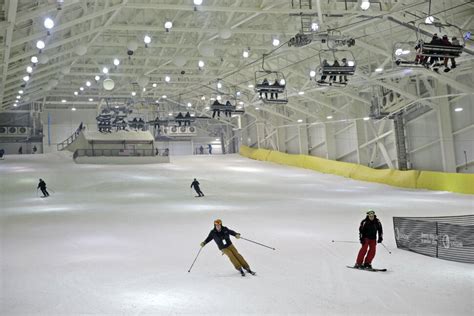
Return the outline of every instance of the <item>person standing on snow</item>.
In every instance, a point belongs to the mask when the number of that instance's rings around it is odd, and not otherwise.
[[[43,193],[43,197],[48,197],[49,195],[48,191],[46,189],[46,183],[41,179],[39,179],[39,183],[37,187],[37,189],[41,189],[42,193]]]
[[[361,223],[359,229],[359,233],[360,241],[362,245],[357,257],[355,268],[361,268],[372,269],[371,262],[375,256],[376,250],[376,243],[381,243],[383,240],[383,235],[382,224],[376,216],[374,211],[371,208],[367,213],[366,217]],[[378,234],[378,240],[377,237],[377,232]]]
[[[194,187],[195,190],[199,197],[205,196],[204,195],[202,191],[201,191],[199,186],[200,184],[195,177],[194,180],[191,184],[190,188]]]
[[[214,229],[210,231],[209,236],[200,244],[203,248],[209,241],[214,240],[218,247],[230,260],[236,269],[240,272],[242,276],[245,276],[244,269],[249,273],[253,275],[256,273],[250,269],[249,265],[244,258],[240,255],[235,247],[232,243],[230,239],[230,234],[238,239],[240,238],[240,234],[222,225],[222,221],[219,219],[214,220]]]

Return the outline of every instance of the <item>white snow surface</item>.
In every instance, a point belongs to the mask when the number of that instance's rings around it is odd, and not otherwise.
[[[0,162],[1,190],[1,270],[0,315],[7,315],[235,315],[282,315],[295,314],[318,315],[473,315],[474,266],[437,259],[397,249],[394,240],[392,216],[427,216],[473,214],[473,196],[433,191],[411,190],[363,182],[301,169],[252,160],[235,155],[171,157],[171,164],[139,165],[78,165],[66,154],[8,156]],[[276,247],[274,251],[243,240],[232,241],[258,275],[241,277],[212,241],[204,247],[191,272],[187,272],[200,247],[199,243],[206,238],[216,218],[221,218],[224,225],[240,233],[243,237]],[[368,208],[374,208],[384,227],[384,242],[393,254],[378,245],[373,267],[388,268],[387,273],[359,271],[345,267],[354,264],[358,249],[358,226]],[[35,194],[39,177],[45,180],[51,192],[51,198],[40,198]],[[196,176],[206,197],[196,198],[189,185]],[[351,241],[356,243],[331,242],[332,240]]]

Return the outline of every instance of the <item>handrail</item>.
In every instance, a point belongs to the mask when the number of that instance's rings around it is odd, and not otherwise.
[[[84,128],[82,123],[81,123],[74,133],[65,140],[62,142],[57,144],[57,150],[60,151],[64,150],[64,149],[76,140],[80,133],[85,127]]]

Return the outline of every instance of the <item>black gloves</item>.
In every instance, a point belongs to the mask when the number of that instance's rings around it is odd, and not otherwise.
[[[379,236],[377,243],[382,243],[383,239],[382,236]]]

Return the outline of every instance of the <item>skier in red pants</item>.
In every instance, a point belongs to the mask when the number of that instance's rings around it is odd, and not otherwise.
[[[356,263],[354,267],[364,269],[372,269],[371,263],[375,255],[376,251],[376,243],[381,243],[383,240],[383,233],[382,226],[381,222],[377,218],[374,211],[371,208],[367,213],[366,217],[361,223],[359,229],[359,233],[360,241],[362,245],[357,257]],[[377,232],[378,234],[378,240],[377,237]]]

